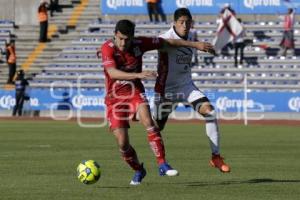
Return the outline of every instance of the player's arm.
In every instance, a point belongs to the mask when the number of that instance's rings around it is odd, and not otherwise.
[[[179,39],[164,39],[165,41],[163,45],[163,48],[174,47],[188,47],[195,48],[202,51],[212,53],[210,54],[215,54],[215,51],[213,45],[209,43],[205,42],[201,42],[197,41],[197,42],[190,41]]]
[[[121,80],[126,80],[143,79],[148,79],[155,78],[156,76],[156,72],[152,71],[145,71],[138,73],[130,73],[119,70],[113,67],[111,67],[106,69],[107,72],[112,79]]]

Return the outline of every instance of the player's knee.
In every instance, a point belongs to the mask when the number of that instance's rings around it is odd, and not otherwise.
[[[192,102],[191,104],[195,111],[196,111],[202,114],[201,109],[202,111],[204,107],[205,108],[210,105],[209,99],[207,97],[203,97],[203,98],[198,99]]]
[[[206,112],[207,113],[202,114],[206,121],[207,122],[215,122],[216,118],[216,111],[213,109]]]

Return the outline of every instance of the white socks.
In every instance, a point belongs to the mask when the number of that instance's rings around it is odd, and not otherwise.
[[[209,139],[211,149],[213,154],[220,154],[219,149],[219,142],[220,138],[218,126],[216,116],[215,111],[213,110],[205,116],[206,122],[206,133]]]

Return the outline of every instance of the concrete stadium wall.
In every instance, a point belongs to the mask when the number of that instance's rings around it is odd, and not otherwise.
[[[18,25],[37,25],[38,23],[37,15],[37,11],[39,4],[40,1],[38,0],[25,0],[27,1],[21,0],[14,0],[15,2],[15,23]]]
[[[37,15],[37,10],[40,0],[0,0],[0,19],[12,20],[14,21],[16,25],[36,25],[38,24]]]
[[[14,6],[15,8],[14,4],[15,6],[15,1],[13,0],[0,0],[0,19],[11,20],[13,20],[14,22],[15,17]]]

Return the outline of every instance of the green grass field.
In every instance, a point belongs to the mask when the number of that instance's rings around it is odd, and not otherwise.
[[[131,142],[138,152],[140,160],[144,162],[148,173],[141,186],[134,187],[129,185],[133,173],[121,159],[113,136],[108,133],[106,128],[80,128],[75,122],[41,121],[0,121],[0,177],[0,200],[87,200],[91,199],[108,200],[222,200],[295,200],[300,198],[300,136],[299,127],[256,125],[251,125],[247,127],[240,125],[221,125],[222,139],[222,153],[232,168],[231,174],[222,174],[217,170],[208,166],[210,151],[203,124],[184,123],[180,124],[169,124],[163,134],[167,152],[167,158],[171,165],[180,171],[180,177],[159,177],[154,157],[148,145],[145,133],[140,125],[134,124],[131,129]],[[76,168],[80,161],[86,159],[93,159],[100,163],[102,171],[102,178],[95,185],[84,185],[77,180],[76,173]]]

